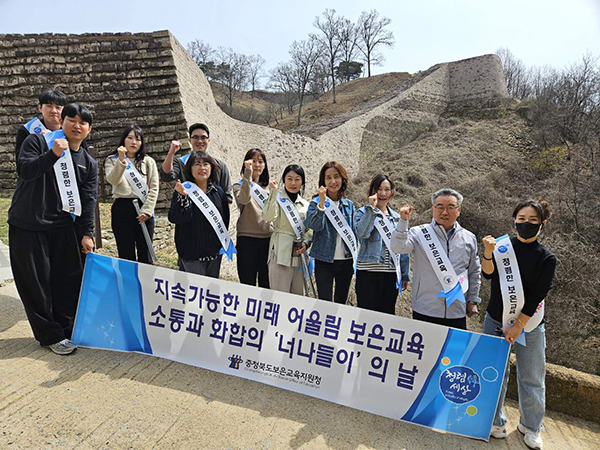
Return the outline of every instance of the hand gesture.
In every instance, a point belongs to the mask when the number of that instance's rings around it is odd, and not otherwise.
[[[63,152],[67,150],[68,148],[68,141],[65,139],[60,138],[62,139],[57,139],[55,140],[52,148],[52,152],[54,153],[56,157],[60,158]]]
[[[244,166],[245,170],[248,170],[252,171],[253,163],[252,159],[251,159],[244,161]]]
[[[180,141],[174,140],[170,142],[172,143],[171,144],[169,149],[169,153],[174,155],[176,153],[180,150],[182,145]]]
[[[404,205],[400,210],[400,215],[402,219],[407,221],[409,220],[413,210],[413,207],[408,205]]]
[[[127,155],[127,149],[123,146],[121,146],[117,148],[118,156],[119,162],[120,160],[123,164],[124,163]]]
[[[140,224],[144,223],[146,221],[150,218],[150,216],[144,213],[141,213],[140,215],[136,217],[136,218]]]
[[[175,187],[175,190],[180,194],[184,196],[187,196],[188,194],[180,180],[177,180]]]
[[[374,194],[368,197],[369,204],[374,208],[376,207],[377,203],[377,193]]]
[[[276,180],[271,180],[269,183],[269,188],[276,191],[278,188],[278,184]]]
[[[307,247],[305,243],[302,243],[302,247],[296,250],[295,252],[297,255],[301,255],[307,251]]]
[[[325,204],[327,191],[326,187],[322,186],[320,186],[318,190],[319,200],[319,204],[321,208],[324,208]]]
[[[484,255],[488,260],[493,257],[493,252],[495,248],[496,245],[496,241],[494,237],[490,235],[486,235],[482,240],[482,242],[484,246]]]

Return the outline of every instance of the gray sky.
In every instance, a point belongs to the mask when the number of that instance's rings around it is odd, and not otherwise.
[[[498,47],[507,47],[527,65],[546,65],[562,68],[579,60],[586,51],[600,57],[600,0],[389,0],[356,1],[352,0],[306,0],[302,2],[263,0],[242,1],[124,0],[75,1],[53,0],[0,0],[1,33],[35,33],[136,32],[169,29],[184,46],[193,39],[201,39],[215,47],[224,46],[246,54],[260,54],[267,60],[267,69],[288,58],[288,49],[293,40],[305,39],[309,33],[317,31],[311,24],[326,8],[332,8],[354,22],[363,10],[375,8],[381,15],[393,19],[389,28],[394,34],[397,43],[394,48],[384,50],[386,61],[383,67],[374,68],[373,73],[424,70],[437,63],[457,60],[494,52]]]

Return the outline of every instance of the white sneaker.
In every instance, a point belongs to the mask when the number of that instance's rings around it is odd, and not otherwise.
[[[491,436],[497,439],[502,439],[506,438],[507,434],[506,427],[505,425],[501,426],[499,426],[493,425],[491,431],[490,436]]]
[[[523,425],[519,423],[517,428],[519,432],[524,435],[523,439],[525,444],[530,448],[536,450],[542,450],[543,444],[541,436],[540,431],[534,432],[528,429]]]
[[[59,355],[67,355],[73,353],[78,347],[68,339],[64,339],[57,343],[53,344],[49,346],[50,350]]]

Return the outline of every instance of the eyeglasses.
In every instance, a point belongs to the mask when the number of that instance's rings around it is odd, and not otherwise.
[[[208,141],[209,139],[209,137],[205,135],[192,135],[190,138],[190,139],[195,141],[200,140],[204,142]]]
[[[449,210],[447,211],[452,212],[458,209],[459,207],[459,205],[455,205],[453,204],[446,206],[439,204],[434,205],[434,207],[437,211]]]

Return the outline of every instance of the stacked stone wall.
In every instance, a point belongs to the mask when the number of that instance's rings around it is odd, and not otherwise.
[[[37,110],[38,95],[47,88],[59,88],[71,100],[87,105],[95,116],[93,130],[87,141],[95,149],[99,163],[103,163],[105,157],[116,149],[123,127],[132,122],[137,122],[145,130],[148,153],[156,159],[162,159],[166,146],[171,139],[185,137],[186,124],[171,47],[171,35],[167,30],[151,33],[141,33],[65,35],[50,34],[32,35],[0,35],[0,87],[3,92],[0,108],[0,195],[11,195],[16,178],[16,168],[14,158],[14,145],[17,129],[33,117]]]

